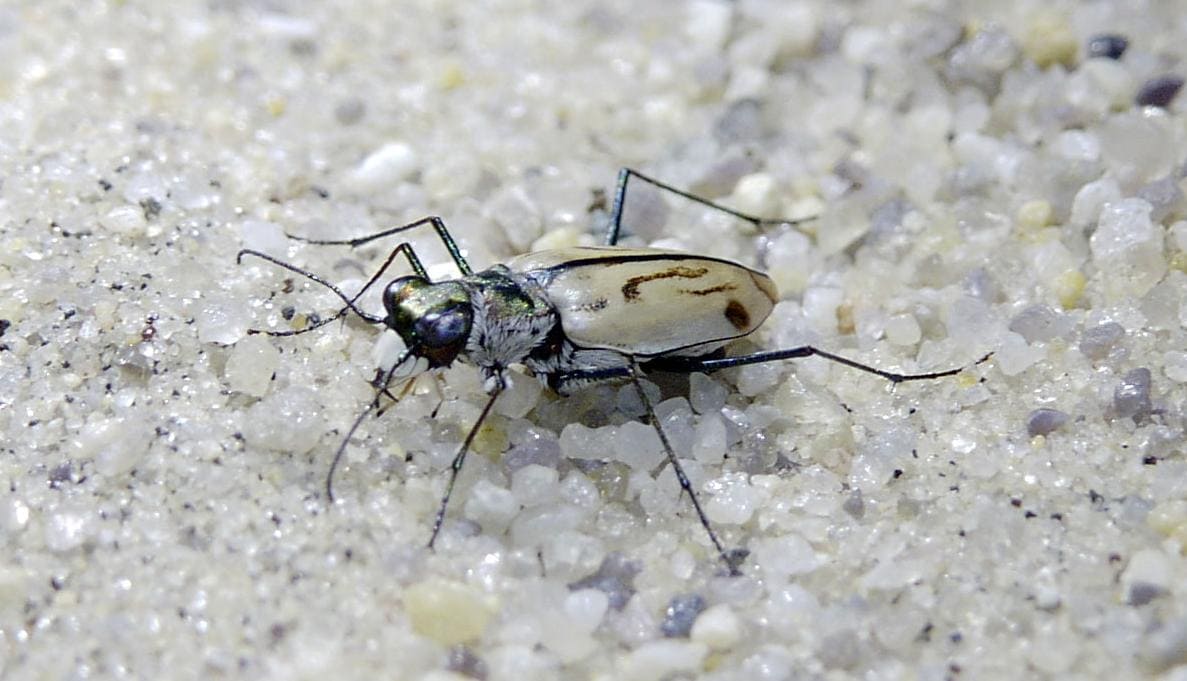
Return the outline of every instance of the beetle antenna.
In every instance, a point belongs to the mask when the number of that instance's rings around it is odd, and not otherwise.
[[[433,549],[435,541],[442,526],[447,507],[455,484],[467,454],[479,430],[491,411],[495,401],[503,389],[503,383],[500,379],[496,384],[487,402],[475,423],[471,428],[451,464],[451,470],[449,479],[435,518],[430,538],[427,545],[429,549]]]
[[[336,451],[328,471],[325,486],[328,501],[332,505],[335,501],[333,490],[333,478],[336,470],[344,454],[350,440],[366,417],[379,406],[382,395],[386,394],[390,395],[387,387],[395,373],[396,369],[411,355],[411,350],[405,350],[384,374],[381,380],[376,380],[376,394],[366,407],[355,419]]]
[[[252,329],[247,332],[253,334],[261,333],[272,336],[287,336],[296,335],[310,331],[330,323],[344,316],[347,311],[351,311],[367,322],[373,324],[382,324],[385,318],[372,315],[358,308],[355,303],[362,290],[352,298],[348,296],[334,285],[315,274],[262,252],[249,249],[242,249],[237,255],[237,263],[241,263],[244,255],[255,256],[302,276],[327,288],[339,297],[345,303],[345,307],[329,318],[300,330],[278,331]],[[372,278],[372,282],[377,278],[378,274]]]
[[[665,432],[662,427],[651,402],[640,383],[637,372],[631,371],[630,380],[644,405],[648,418],[658,435],[682,490],[687,493],[702,525],[705,529],[711,541],[728,569],[731,576],[740,576],[738,566],[750,552],[745,549],[726,550],[714,531],[708,518]]]

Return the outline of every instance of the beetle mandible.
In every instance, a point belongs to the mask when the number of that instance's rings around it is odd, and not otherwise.
[[[333,477],[351,437],[367,416],[377,409],[391,382],[463,362],[479,367],[487,400],[452,461],[448,482],[435,516],[428,545],[432,549],[440,531],[457,477],[478,431],[507,384],[506,371],[520,364],[561,395],[588,383],[618,380],[632,383],[671,466],[716,551],[732,574],[748,553],[745,549],[727,550],[717,536],[639,380],[650,371],[704,373],[755,363],[816,356],[896,382],[943,378],[959,373],[963,368],[915,374],[891,373],[808,345],[736,356],[723,353],[728,344],[753,333],[768,317],[779,297],[768,275],[730,260],[671,250],[617,246],[628,185],[632,178],[747,222],[759,228],[796,222],[750,216],[671,186],[628,168],[620,170],[604,247],[575,247],[530,253],[476,273],[472,270],[440,217],[433,216],[352,240],[323,240],[289,237],[309,244],[358,246],[426,225],[434,230],[463,276],[451,280],[433,281],[409,242],[399,243],[358,293],[350,297],[325,279],[257,250],[242,249],[236,257],[255,256],[303,276],[333,291],[345,304],[337,313],[299,330],[250,332],[283,337],[311,331],[352,312],[365,321],[396,331],[406,346],[393,365],[377,376],[375,397],[355,420],[335,454],[326,478],[326,497],[333,503]],[[357,307],[358,300],[402,254],[414,273],[394,278],[383,289],[384,316],[373,315]]]

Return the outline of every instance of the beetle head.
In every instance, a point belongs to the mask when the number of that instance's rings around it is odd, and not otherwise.
[[[404,276],[390,281],[383,293],[383,303],[387,313],[385,324],[400,335],[411,354],[427,360],[429,368],[449,366],[464,348],[469,336],[473,317],[470,298],[463,286],[455,281],[432,283],[419,276]]]

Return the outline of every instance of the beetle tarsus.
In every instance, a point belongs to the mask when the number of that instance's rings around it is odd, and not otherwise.
[[[740,567],[750,555],[749,549],[739,547],[727,551],[723,557],[727,565],[729,576],[735,577],[741,575]]]

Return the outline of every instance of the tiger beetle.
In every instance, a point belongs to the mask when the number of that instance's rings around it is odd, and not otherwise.
[[[779,297],[770,276],[727,259],[672,250],[618,247],[628,186],[633,179],[762,228],[795,224],[794,220],[760,218],[731,209],[626,168],[619,173],[604,246],[563,248],[530,253],[475,273],[440,217],[432,216],[355,239],[327,240],[290,237],[303,243],[355,247],[421,227],[433,228],[462,276],[434,282],[409,241],[396,246],[359,292],[349,296],[327,280],[260,251],[245,249],[238,252],[237,263],[250,254],[325,286],[345,303],[339,311],[299,330],[251,332],[286,337],[309,332],[352,313],[368,323],[394,330],[406,345],[393,364],[377,375],[375,396],[354,421],[336,451],[325,480],[327,499],[334,502],[333,477],[353,434],[380,403],[390,384],[463,361],[480,369],[487,400],[452,461],[449,478],[434,519],[428,545],[432,549],[440,531],[454,486],[478,431],[506,386],[508,368],[519,364],[561,396],[592,382],[620,381],[632,384],[667,456],[667,460],[720,558],[734,575],[749,551],[742,549],[727,550],[713,528],[639,379],[650,372],[703,373],[758,363],[817,356],[897,383],[953,376],[964,368],[915,374],[891,373],[809,345],[733,356],[725,354],[726,346],[753,333],[767,319]],[[405,257],[413,273],[391,279],[382,290],[384,317],[371,314],[357,305],[362,293],[377,283],[399,255]]]

